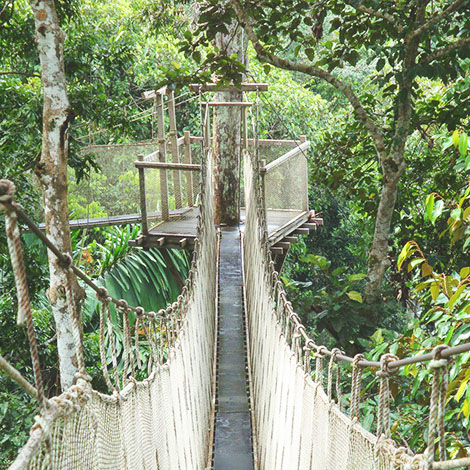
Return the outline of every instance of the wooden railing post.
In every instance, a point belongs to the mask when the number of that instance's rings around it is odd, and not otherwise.
[[[164,123],[164,101],[163,94],[157,92],[157,116],[158,130],[159,158],[159,162],[166,162],[166,145]],[[162,220],[169,220],[169,205],[168,192],[167,169],[160,169],[160,182],[161,204]]]
[[[141,211],[141,216],[142,234],[147,235],[148,233],[147,207],[146,200],[145,176],[145,168],[138,168],[139,178],[140,201]],[[137,157],[138,161],[143,161],[145,156],[138,154]]]
[[[260,172],[261,178],[261,192],[264,214],[265,212],[265,218],[267,224],[267,212],[266,199],[266,195],[265,178],[266,174],[265,170]],[[266,166],[266,161],[264,158],[261,162],[261,169],[264,170]]]
[[[180,163],[179,152],[177,141],[176,114],[175,109],[174,90],[167,90],[168,102],[168,110],[170,130],[169,134],[170,148],[173,163]],[[182,207],[181,177],[180,172],[176,169],[173,173],[173,181],[175,200],[175,206],[177,209]]]
[[[188,164],[192,164],[191,144],[190,137],[190,131],[184,131],[184,153],[185,155],[184,162]],[[191,170],[186,172],[187,192],[187,198],[188,206],[193,206],[193,179]]]
[[[211,130],[210,121],[210,113],[209,106],[207,103],[206,106],[204,121],[204,141],[206,152],[210,149],[211,142],[211,138],[210,134]]]

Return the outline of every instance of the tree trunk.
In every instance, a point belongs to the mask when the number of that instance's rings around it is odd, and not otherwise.
[[[238,225],[240,216],[239,212],[240,206],[240,182],[241,140],[241,108],[237,106],[224,106],[215,108],[214,119],[214,137],[213,144],[214,166],[214,176],[215,220],[216,224]],[[239,60],[246,64],[246,53],[247,41],[244,36],[243,29],[234,21],[229,27],[228,34],[217,34],[216,45],[220,50],[226,50],[228,55],[237,54]],[[242,101],[242,92],[219,92],[215,94],[215,101]]]
[[[67,173],[67,134],[72,115],[67,95],[63,55],[64,34],[60,28],[53,0],[31,0],[31,6],[34,14],[36,38],[41,66],[41,75],[44,99],[43,114],[43,138],[41,159],[35,170],[42,189],[45,215],[46,233],[48,237],[61,252],[71,254],[71,244],[68,220]],[[77,368],[76,350],[73,338],[72,321],[68,312],[65,291],[67,276],[66,271],[60,266],[56,257],[48,250],[50,277],[50,285],[48,292],[56,325],[61,387],[65,390],[72,385]],[[78,308],[84,296],[84,292],[73,275],[72,286],[75,300]]]
[[[369,252],[369,260],[367,282],[365,288],[364,295],[366,304],[373,305],[379,302],[382,282],[386,271],[390,264],[388,257],[390,229],[398,191],[398,183],[403,170],[398,169],[397,171],[391,174],[384,174],[382,190],[376,217],[375,230],[372,245]],[[369,314],[371,320],[375,323],[377,319],[377,312],[373,308]]]

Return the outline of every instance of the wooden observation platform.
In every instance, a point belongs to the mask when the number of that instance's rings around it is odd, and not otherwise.
[[[196,230],[199,212],[201,172],[201,161],[211,152],[213,137],[211,133],[211,109],[229,106],[239,109],[242,129],[241,146],[256,157],[262,197],[266,214],[268,239],[278,270],[281,266],[290,246],[298,240],[298,235],[305,235],[322,222],[308,207],[308,166],[306,156],[310,144],[303,135],[297,140],[258,139],[255,129],[250,133],[247,119],[251,109],[253,120],[257,113],[257,102],[247,101],[247,93],[256,93],[268,90],[268,85],[263,83],[243,83],[237,86],[232,85],[220,87],[215,84],[191,85],[190,89],[201,97],[203,93],[241,91],[242,101],[222,101],[200,100],[201,120],[201,136],[192,135],[186,130],[178,136],[174,91],[167,87],[144,93],[143,99],[153,101],[152,115],[156,125],[156,135],[149,141],[123,144],[89,145],[83,148],[83,152],[94,153],[98,156],[106,152],[102,167],[116,174],[114,181],[125,173],[138,171],[138,187],[130,188],[124,187],[114,187],[114,195],[119,194],[120,198],[113,206],[109,216],[70,220],[70,229],[128,224],[141,224],[141,234],[129,243],[135,247],[164,249],[173,248],[192,250],[197,236]],[[243,188],[240,192],[240,227],[242,232],[245,220]],[[102,194],[89,194],[90,201],[107,197],[106,192]]]

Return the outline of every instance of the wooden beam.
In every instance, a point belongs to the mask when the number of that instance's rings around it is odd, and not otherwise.
[[[179,243],[181,247],[181,248],[185,248],[186,244],[187,246],[187,240],[188,242],[187,238],[184,238],[180,240]]]
[[[214,83],[207,83],[205,84],[190,84],[189,87],[191,91],[199,91],[200,88],[202,92],[203,91],[231,92],[244,91],[267,91],[269,85],[266,83],[241,83],[240,85],[236,85],[220,86],[220,84]]]
[[[142,97],[145,101],[147,101],[153,99],[158,95],[161,95],[166,93],[167,91],[167,86],[164,86],[157,90],[151,90],[143,92]]]
[[[307,228],[311,230],[314,229],[316,229],[319,224],[320,226],[323,222],[323,220],[322,219],[318,219],[321,220],[321,224],[320,222],[307,222],[302,225],[301,228]],[[312,220],[311,218],[310,220]]]
[[[283,251],[283,248],[275,246],[271,247],[271,252],[276,255],[282,255]]]
[[[297,243],[298,241],[298,237],[292,236],[285,236],[282,241],[288,242],[292,244],[293,243]]]
[[[300,227],[298,228],[292,232],[293,234],[302,235],[308,235],[310,230],[307,228],[302,228]]]
[[[241,102],[237,102],[233,101],[235,102],[205,102],[201,103],[204,105],[213,106],[234,106],[249,107],[253,105],[253,103],[249,102],[245,102],[239,101]]]
[[[276,243],[275,247],[280,247],[287,250],[290,248],[291,243],[283,241],[280,241]]]
[[[143,168],[166,169],[177,170],[192,171],[200,171],[201,167],[197,164],[180,163],[158,162],[135,161],[134,164],[136,168]]]
[[[165,243],[165,237],[161,237],[157,239],[157,244],[159,247],[163,247]]]

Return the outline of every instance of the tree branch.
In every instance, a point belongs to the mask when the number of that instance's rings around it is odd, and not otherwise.
[[[429,54],[419,61],[417,65],[425,65],[437,60],[441,59],[449,55],[453,52],[461,48],[466,46],[470,46],[470,38],[462,38],[444,47],[437,49],[433,52]]]
[[[412,38],[416,38],[420,36],[442,20],[444,18],[464,4],[465,0],[457,0],[450,5],[439,14],[433,16],[429,21],[425,23],[417,29],[412,33]]]
[[[382,131],[373,119],[367,113],[361,104],[358,98],[350,86],[346,84],[327,71],[313,65],[295,62],[280,57],[267,51],[260,42],[255,32],[251,21],[245,12],[239,0],[232,0],[232,5],[237,15],[240,22],[244,28],[248,37],[252,42],[255,50],[260,61],[268,63],[276,67],[288,70],[301,72],[311,76],[317,77],[329,83],[342,93],[350,103],[359,119],[362,121],[372,137],[377,151],[381,159],[386,156],[386,151]]]
[[[41,76],[37,74],[33,73],[16,71],[0,71],[0,75],[19,75],[32,77],[36,77],[41,78]]]
[[[347,4],[353,7],[357,10],[377,18],[382,19],[386,21],[397,28],[397,30],[399,33],[403,32],[403,28],[400,22],[392,15],[388,13],[383,13],[368,7],[367,7],[361,3],[357,5],[350,1],[346,1]]]

